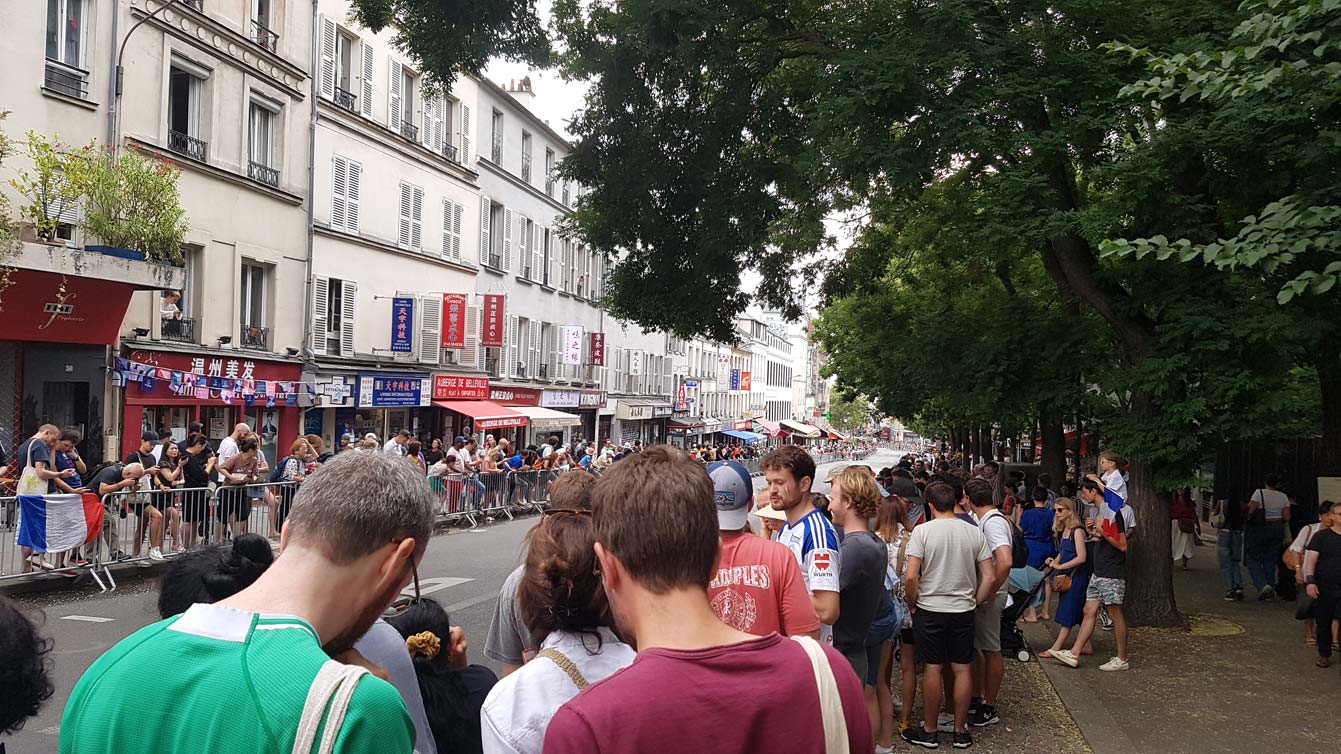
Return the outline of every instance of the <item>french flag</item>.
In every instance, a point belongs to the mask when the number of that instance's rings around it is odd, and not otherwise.
[[[76,548],[95,539],[101,531],[104,509],[99,497],[92,493],[78,494],[58,494],[39,496],[19,496],[20,519],[17,540],[18,544],[38,552],[59,552]]]

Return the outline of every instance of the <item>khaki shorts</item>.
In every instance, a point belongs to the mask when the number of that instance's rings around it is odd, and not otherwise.
[[[980,651],[993,652],[1001,652],[1001,629],[1002,615],[1007,599],[1006,593],[1000,592],[993,599],[975,609],[975,649]]]

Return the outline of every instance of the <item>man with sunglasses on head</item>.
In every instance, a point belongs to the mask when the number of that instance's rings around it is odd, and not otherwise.
[[[302,484],[281,535],[281,556],[251,586],[215,604],[195,604],[182,615],[145,627],[113,647],[92,665],[73,690],[63,718],[60,751],[65,754],[142,751],[293,751],[308,694],[324,663],[331,658],[354,664],[367,664],[352,648],[414,577],[432,532],[434,499],[417,468],[396,457],[373,453],[339,454]],[[397,690],[379,677],[364,675],[358,678],[335,739],[335,750],[344,753],[410,754],[415,748],[415,729]],[[172,704],[144,704],[146,688]]]

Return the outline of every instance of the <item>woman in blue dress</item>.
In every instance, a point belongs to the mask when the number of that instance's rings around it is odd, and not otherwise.
[[[1021,581],[1030,589],[1044,578],[1043,569],[1047,560],[1055,554],[1054,537],[1054,510],[1047,507],[1048,489],[1038,485],[1031,493],[1032,506],[1023,511],[1019,521],[1019,527],[1025,538],[1029,552],[1026,573],[1017,576],[1017,581]],[[1025,623],[1036,623],[1039,619],[1048,620],[1047,606],[1051,591],[1044,589],[1039,591],[1026,610],[1024,616]],[[1042,608],[1041,616],[1038,609]]]
[[[1075,502],[1069,498],[1059,498],[1056,502],[1056,526],[1061,542],[1060,551],[1057,557],[1046,560],[1046,565],[1055,569],[1058,575],[1069,575],[1072,579],[1070,588],[1060,596],[1055,615],[1055,621],[1059,628],[1059,633],[1051,648],[1038,656],[1051,657],[1053,652],[1061,650],[1068,645],[1068,638],[1073,628],[1082,622],[1084,610],[1086,591],[1091,572],[1086,545],[1086,534],[1076,510]],[[1083,653],[1092,653],[1092,649],[1086,646]]]

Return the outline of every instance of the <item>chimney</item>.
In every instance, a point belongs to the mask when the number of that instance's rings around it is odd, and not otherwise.
[[[528,75],[519,80],[512,79],[504,89],[523,106],[530,110],[535,97],[530,77]]]

